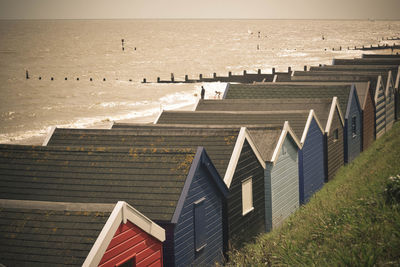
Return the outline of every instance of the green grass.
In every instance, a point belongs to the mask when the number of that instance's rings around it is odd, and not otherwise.
[[[400,205],[386,203],[385,189],[389,177],[400,174],[400,123],[396,123],[393,128],[350,164],[340,169],[335,178],[324,186],[311,200],[288,219],[283,226],[270,233],[262,234],[252,243],[247,244],[240,250],[234,250],[229,254],[230,260],[226,265],[239,266],[257,266],[261,265],[282,266],[400,266]]]

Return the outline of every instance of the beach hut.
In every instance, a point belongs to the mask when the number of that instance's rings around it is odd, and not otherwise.
[[[385,102],[384,98],[385,92],[385,83],[387,72],[349,72],[345,71],[341,72],[329,71],[316,71],[298,72],[296,71],[292,77],[293,80],[297,76],[299,80],[304,76],[309,76],[311,75],[315,77],[329,77],[333,75],[352,78],[354,77],[361,78],[365,78],[369,79],[370,83],[370,91],[372,97],[374,101],[374,106],[375,112],[374,116],[375,122],[375,139],[378,138],[384,134],[386,129],[385,124],[386,120],[385,115]]]
[[[251,85],[239,84],[228,84],[224,96],[225,99],[261,99],[286,98],[289,96],[292,98],[327,98],[338,97],[338,102],[344,114],[344,162],[349,164],[361,151],[362,144],[361,137],[361,121],[362,110],[358,100],[357,91],[354,84],[332,83],[323,82],[319,83],[311,82],[276,82],[274,83],[264,83]]]
[[[276,123],[288,121],[297,136],[299,136],[302,147],[299,153],[299,195],[301,204],[307,203],[311,196],[323,186],[326,178],[326,169],[325,165],[326,161],[324,137],[324,129],[313,110],[299,112],[299,110],[312,107],[310,99],[261,99],[257,100],[237,99],[224,99],[222,100],[200,100],[196,107],[196,111],[282,111],[280,112],[266,112],[264,120],[268,123]],[[329,110],[330,106],[327,105],[326,109]],[[318,98],[314,102],[320,102]]]
[[[375,109],[374,100],[371,94],[371,82],[370,78],[363,76],[347,76],[335,75],[327,76],[325,75],[321,76],[314,74],[310,74],[310,76],[291,76],[293,82],[333,82],[354,83],[356,87],[357,93],[361,107],[362,111],[362,121],[361,125],[362,131],[362,150],[366,149],[372,144],[375,139]]]
[[[343,59],[334,59],[332,64],[339,65],[372,65],[376,66],[381,65],[393,65],[400,66],[400,58],[396,56],[391,57],[385,56],[380,55],[379,57],[369,56],[367,58]],[[397,68],[397,70],[392,70],[392,74],[394,82],[395,104],[395,109],[396,119],[399,119],[400,115],[400,97],[399,99],[400,94],[400,90],[399,86],[400,82],[400,73]]]
[[[302,147],[300,143],[287,122],[285,122],[284,127],[273,134],[252,134],[254,141],[263,157],[266,163],[265,178],[266,208],[266,224],[267,230],[275,228],[282,224],[286,218],[296,210],[299,206],[298,150]],[[233,112],[204,112],[164,111],[160,115],[156,122],[159,124],[172,124],[176,123],[191,124],[216,125],[239,125],[243,126],[250,125],[249,127],[262,124],[262,117],[255,118],[246,114],[240,114]]]
[[[225,235],[225,250],[230,246],[237,247],[266,230],[265,221],[265,202],[264,175],[265,163],[262,158],[252,139],[248,129],[236,126],[232,128],[226,127],[190,127],[186,125],[179,126],[173,125],[166,126],[154,125],[141,125],[129,124],[129,128],[108,130],[82,129],[55,129],[48,143],[49,146],[79,146],[83,145],[98,146],[115,146],[137,148],[152,146],[166,148],[190,148],[201,146],[205,148],[213,163],[229,189],[226,211]],[[252,134],[278,136],[282,130],[281,127],[252,129]]]
[[[141,213],[165,229],[166,240],[163,245],[163,262],[164,266],[199,265],[209,265],[222,260],[223,246],[223,217],[222,210],[227,192],[226,187],[203,148],[191,149],[124,148],[86,147],[54,147],[11,145],[0,145],[0,191],[3,199],[56,202],[89,203],[115,203],[122,200],[133,206]]]
[[[99,266],[103,267],[110,266],[122,266],[131,262],[130,266],[163,266],[162,255],[162,243],[165,239],[165,231],[159,226],[129,205],[125,202],[121,201],[116,204],[88,203],[77,203],[0,199],[0,220],[2,227],[0,238],[0,263],[5,266]]]
[[[378,118],[381,118],[381,121],[378,121],[378,126],[381,122],[382,128],[377,126],[377,138],[381,136],[385,132],[391,129],[393,124],[395,120],[396,107],[395,103],[397,94],[395,89],[395,85],[393,81],[392,71],[383,69],[382,70],[364,69],[353,70],[344,68],[340,68],[343,66],[332,66],[335,68],[326,67],[316,68],[309,72],[319,72],[316,70],[327,72],[331,71],[335,72],[339,71],[345,72],[351,74],[356,74],[366,72],[367,74],[374,73],[380,75],[383,83],[383,88],[379,88],[371,93],[374,95],[374,99],[376,104],[377,114]],[[356,66],[349,66],[352,67],[358,67]]]

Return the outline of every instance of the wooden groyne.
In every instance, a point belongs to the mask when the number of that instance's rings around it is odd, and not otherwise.
[[[368,51],[369,50],[382,50],[389,49],[393,50],[396,49],[400,49],[400,44],[393,43],[393,45],[385,44],[379,45],[381,44],[376,45],[372,45],[366,46],[365,45],[359,46],[349,47],[345,48],[341,46],[340,47],[332,48],[332,51],[352,50]],[[327,50],[326,48],[325,50]]]
[[[276,74],[282,75],[286,75],[290,77],[292,73],[291,67],[288,67],[288,72],[276,72],[275,68],[272,68],[272,73],[262,73],[260,68],[256,73],[248,73],[245,69],[242,74],[232,74],[232,72],[228,72],[228,76],[219,76],[214,72],[212,77],[204,77],[203,74],[199,74],[198,79],[189,79],[187,74],[183,80],[176,80],[173,73],[171,73],[171,80],[162,80],[158,76],[155,83],[191,83],[212,82],[226,82],[243,83],[266,82],[272,82]],[[141,83],[153,83],[155,82],[149,82],[145,77]],[[307,68],[307,66],[304,66],[305,71]]]

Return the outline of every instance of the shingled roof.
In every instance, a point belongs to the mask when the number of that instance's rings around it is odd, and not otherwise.
[[[125,202],[120,201],[116,204],[56,202],[0,199],[0,265],[13,266],[97,266],[104,254],[120,224],[128,220],[147,233],[162,242],[165,240],[165,230],[156,224]]]
[[[372,95],[375,95],[376,90],[379,79],[381,83],[385,86],[388,78],[388,72],[383,72],[377,71],[373,72],[345,71],[331,71],[297,71],[293,73],[292,80],[297,82],[297,81],[307,77],[314,77],[318,78],[327,77],[325,78],[332,77],[339,77],[353,79],[367,79],[371,82],[369,87]],[[357,88],[357,94],[359,91]]]
[[[299,133],[303,131],[306,119],[307,119],[309,111],[283,112],[243,112],[227,111],[223,112],[207,111],[197,111],[193,112],[187,111],[163,111],[158,118],[157,124],[173,124],[176,122],[183,124],[193,124],[216,125],[234,125],[252,128],[253,126],[272,125],[283,125],[290,115],[295,125],[289,127],[294,133]],[[276,132],[277,134],[281,132],[282,128],[275,126]],[[266,147],[259,147],[260,152],[266,150]],[[294,137],[295,141],[298,142],[298,136],[295,134]],[[269,147],[274,145],[270,142]],[[270,161],[269,157],[268,155],[267,160]]]
[[[254,145],[247,129],[242,129],[238,126],[217,127],[204,127],[184,125],[147,125],[127,124],[123,129],[117,128],[110,130],[80,129],[63,129],[59,128],[55,129],[47,145],[52,146],[62,145],[77,146],[85,145],[90,146],[111,146],[132,147],[139,148],[143,147],[184,148],[195,148],[200,145],[205,148],[213,163],[220,175],[225,180],[229,180],[227,176],[228,170],[234,150],[241,138],[247,138],[250,145]],[[262,136],[271,142],[277,142],[283,127],[258,127],[251,130],[255,137]],[[260,156],[260,162],[263,166],[267,156],[272,158],[272,151],[269,156],[265,154],[271,149],[258,150],[258,146],[253,148],[255,154]]]
[[[277,99],[233,99],[211,100],[200,100],[197,105],[196,111],[266,111],[264,112],[275,111],[290,112],[292,111],[304,113],[312,109],[316,112],[317,120],[323,125],[326,125],[332,103],[332,98],[293,98]],[[296,133],[295,126],[296,122],[292,122],[288,116],[288,120],[292,128]]]
[[[94,148],[78,147],[50,147],[7,145],[0,145],[0,188],[1,198],[10,199],[67,202],[96,203],[115,203],[120,200],[125,201],[153,220],[164,221],[170,221],[172,217],[193,160],[196,154],[196,150],[190,149],[127,148],[112,148],[98,147]]]
[[[340,83],[327,83],[323,82],[319,83],[309,82],[304,83],[284,82],[277,83],[268,83],[252,85],[238,84],[228,84],[228,87],[225,92],[225,99],[259,99],[282,98],[327,98],[338,97],[340,106],[342,111],[346,112],[348,102],[353,85],[348,85]]]
[[[46,203],[27,201],[15,201],[0,200],[0,263],[9,266],[81,266],[86,258],[107,220],[113,209],[116,204],[100,205],[96,205],[95,209],[86,206],[81,209],[76,208],[84,205],[74,205],[75,209],[71,210],[66,209],[64,205],[57,205],[57,203]]]

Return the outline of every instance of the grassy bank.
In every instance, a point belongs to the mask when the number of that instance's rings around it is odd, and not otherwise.
[[[248,244],[239,251],[233,251],[230,255],[230,264],[234,266],[264,265],[315,266],[400,266],[400,204],[387,204],[385,190],[390,176],[400,175],[400,123],[396,123],[392,130],[374,143],[368,150],[363,152],[354,162],[340,169],[335,179],[325,185],[311,200],[308,204],[302,207],[280,228],[271,233],[260,235],[254,243]]]

